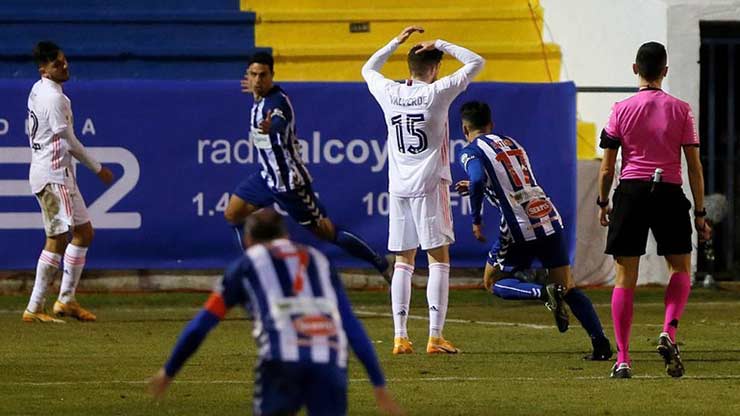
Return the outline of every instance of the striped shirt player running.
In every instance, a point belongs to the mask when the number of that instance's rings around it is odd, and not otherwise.
[[[484,273],[484,286],[502,299],[524,299],[543,300],[553,312],[560,333],[568,329],[568,315],[564,302],[568,305],[590,337],[594,351],[585,358],[593,360],[608,360],[612,354],[610,343],[604,334],[600,321],[589,298],[579,289],[574,287],[567,245],[562,232],[563,226],[562,219],[557,209],[535,178],[526,150],[514,138],[492,134],[493,124],[489,107],[486,103],[473,101],[464,104],[461,113],[463,131],[469,144],[461,151],[460,162],[469,179],[458,182],[455,187],[463,195],[470,195],[472,214],[472,233],[478,241],[485,242],[482,218],[482,205],[484,197],[501,212],[499,236],[490,251]],[[550,283],[544,288],[538,284],[524,282],[514,277],[514,273],[531,267],[536,258],[548,269]]]
[[[450,207],[449,188],[451,184],[448,117],[450,104],[467,86],[484,65],[484,58],[466,49],[441,40],[423,42],[411,48],[407,56],[410,78],[401,84],[386,78],[379,72],[392,53],[415,32],[423,32],[422,27],[407,27],[396,37],[370,57],[361,70],[370,91],[383,110],[388,132],[389,176],[389,250],[396,253],[396,264],[391,285],[395,333],[393,354],[412,353],[407,330],[407,322],[411,292],[411,279],[414,269],[414,261],[418,245],[427,252],[429,264],[429,277],[427,288],[430,324],[427,353],[457,353],[457,349],[442,336],[448,301],[449,273],[449,244],[455,242]],[[463,67],[449,76],[438,79],[443,53],[448,53],[463,63]]]
[[[363,239],[344,229],[337,226],[329,219],[325,208],[312,189],[312,179],[301,158],[300,146],[296,134],[295,112],[288,96],[279,86],[273,83],[273,57],[265,53],[257,53],[251,57],[247,68],[246,79],[242,81],[243,91],[252,93],[254,100],[250,114],[250,138],[259,155],[261,170],[250,175],[238,185],[230,199],[225,212],[225,218],[236,228],[238,237],[245,219],[258,209],[276,204],[284,210],[296,221],[317,236],[342,248],[348,253],[369,263],[389,281],[392,269],[387,258],[378,254]],[[237,238],[241,248],[241,237]]]
[[[68,316],[83,321],[96,321],[96,315],[81,307],[74,296],[85,264],[86,254],[93,237],[93,229],[84,200],[77,185],[73,165],[74,158],[97,175],[100,180],[106,184],[113,183],[113,173],[103,166],[88,152],[75,135],[73,127],[73,117],[70,100],[63,92],[62,86],[70,77],[69,67],[65,54],[56,44],[43,40],[34,47],[33,55],[42,78],[34,84],[28,98],[28,122],[29,142],[32,152],[29,177],[31,189],[40,204],[46,237],[46,242],[38,261],[34,286],[29,303],[21,318],[26,322],[65,322],[44,313],[44,301],[47,289],[58,273],[63,259],[64,267],[59,296],[52,309],[56,316]]]
[[[365,368],[374,387],[377,404],[385,413],[400,414],[400,410],[386,390],[384,377],[372,345],[359,321],[354,315],[337,273],[327,258],[314,248],[297,244],[289,240],[281,216],[270,208],[249,216],[246,222],[246,252],[231,264],[201,312],[186,326],[165,365],[150,381],[151,393],[161,397],[187,359],[194,353],[210,331],[222,320],[229,309],[235,306],[245,307],[254,319],[253,336],[257,344],[258,360],[256,368],[253,405],[255,415],[294,415],[304,406],[310,415],[345,415],[347,406],[347,379],[348,345],[352,348]]]

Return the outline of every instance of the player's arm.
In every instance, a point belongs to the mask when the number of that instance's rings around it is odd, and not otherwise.
[[[180,335],[177,342],[164,366],[150,380],[150,392],[156,397],[162,397],[174,378],[188,359],[194,354],[210,332],[216,327],[225,316],[228,310],[235,305],[245,302],[243,294],[241,279],[249,268],[247,258],[241,258],[230,266],[225,273],[220,285],[220,289],[212,293],[206,302],[202,310],[189,322]]]
[[[343,327],[350,345],[355,354],[365,368],[370,380],[374,387],[374,391],[377,405],[385,412],[391,414],[403,414],[398,406],[393,400],[387,390],[385,384],[385,379],[374,349],[370,340],[362,325],[352,310],[351,304],[347,296],[337,272],[332,266],[331,268],[331,280],[336,294],[338,307],[342,321]]]
[[[434,83],[444,90],[448,90],[456,94],[458,94],[463,91],[477,74],[481,71],[485,64],[485,59],[479,55],[465,48],[440,39],[432,41],[423,42],[421,51],[426,50],[437,49],[452,56],[462,63],[464,66],[452,74],[442,78]]]
[[[471,152],[463,152],[460,159],[461,164],[469,179],[467,186],[467,191],[470,198],[471,210],[473,229],[473,233],[476,239],[481,242],[485,241],[482,226],[482,207],[485,194],[486,176],[485,170],[483,164],[479,158]]]
[[[280,101],[267,108],[265,115],[260,125],[260,132],[264,134],[272,134],[284,132],[287,127],[292,120],[293,116],[292,111],[286,100],[281,97]]]
[[[416,26],[411,26],[406,28],[396,37],[383,47],[374,53],[363,66],[361,70],[362,75],[370,88],[371,92],[380,87],[393,81],[386,78],[380,73],[380,71],[391,55],[395,52],[397,48],[407,40],[412,33],[416,32],[423,33],[423,28]]]
[[[75,135],[72,127],[68,122],[67,118],[68,104],[66,99],[60,95],[53,100],[49,109],[49,123],[53,133],[66,140],[69,146],[69,151],[72,156],[97,175],[104,183],[108,184],[112,182],[113,176],[110,170],[102,166],[85,148]]]
[[[607,226],[609,223],[609,215],[611,210],[609,206],[609,198],[615,174],[615,168],[618,152],[621,145],[621,136],[618,123],[618,112],[615,105],[612,109],[607,123],[601,133],[599,147],[605,150],[604,152],[599,173],[599,194],[597,203],[599,204],[600,208],[599,220],[602,226]]]
[[[704,201],[704,184],[703,169],[700,158],[699,144],[699,140],[692,111],[689,109],[686,116],[682,141],[683,152],[687,162],[687,171],[689,179],[689,183],[693,198],[695,212],[705,212]],[[700,215],[695,217],[695,227],[699,235],[699,241],[705,241],[711,238],[711,227],[705,220],[705,216]]]

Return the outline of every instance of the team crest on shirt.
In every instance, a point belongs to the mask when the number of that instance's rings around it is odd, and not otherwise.
[[[529,202],[525,207],[527,214],[530,218],[542,218],[548,216],[552,211],[552,206],[550,202],[544,199],[537,199]]]
[[[328,317],[321,315],[306,315],[308,316],[303,316],[293,319],[293,325],[297,333],[302,335],[311,337],[326,336],[333,336],[337,334],[336,326],[333,320]]]

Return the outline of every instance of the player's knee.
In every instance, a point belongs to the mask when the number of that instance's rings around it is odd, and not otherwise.
[[[66,233],[61,235],[47,237],[45,245],[44,250],[58,254],[62,255],[66,249],[67,243],[67,237]]]
[[[92,224],[88,223],[81,226],[77,227],[73,230],[73,234],[72,243],[77,246],[86,247],[90,246],[93,240],[95,233]]]

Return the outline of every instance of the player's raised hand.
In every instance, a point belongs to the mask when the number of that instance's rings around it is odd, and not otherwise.
[[[110,185],[113,181],[114,180],[114,176],[111,170],[106,167],[103,166],[99,172],[97,174],[98,178],[106,185]]]
[[[461,196],[465,196],[469,195],[470,181],[466,180],[460,180],[462,181],[458,181],[455,185],[455,189]]]
[[[423,33],[424,31],[423,27],[417,26],[410,26],[403,29],[403,30],[396,38],[400,44],[403,44],[410,36],[412,34],[415,32]]]
[[[167,375],[164,368],[161,368],[155,375],[148,380],[148,392],[156,399],[161,399],[165,394],[170,384],[171,384],[172,378]]]
[[[405,413],[393,399],[385,387],[376,387],[374,391],[376,402],[382,414],[391,415],[396,416],[405,415]]]
[[[271,126],[271,122],[272,110],[269,110],[264,118],[260,123],[259,125],[260,129],[260,133],[265,134],[269,134]]]
[[[416,54],[420,54],[426,51],[436,50],[435,49],[437,48],[435,46],[436,40],[432,40],[428,41],[421,42],[416,46],[422,46],[416,52]]]
[[[251,87],[249,84],[249,80],[245,78],[244,78],[240,80],[241,92],[247,94],[252,94]]]
[[[472,229],[473,234],[477,241],[482,242],[486,242],[486,240],[485,236],[483,232],[483,225],[482,223],[480,224],[473,224]]]

